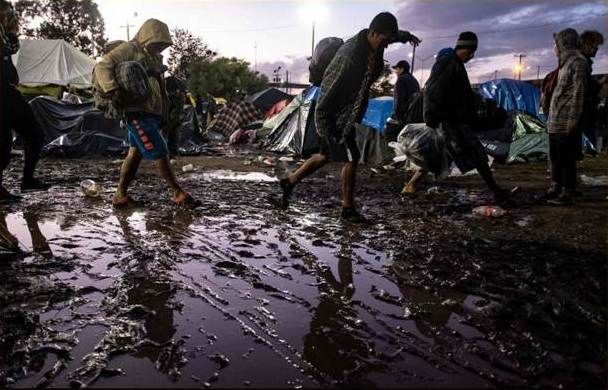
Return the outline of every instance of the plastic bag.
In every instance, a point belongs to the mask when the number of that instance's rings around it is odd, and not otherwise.
[[[449,169],[450,163],[450,159],[447,152],[445,137],[442,130],[428,127],[424,124],[407,124],[399,135],[397,141],[399,145],[398,149],[402,151],[413,163],[421,168],[434,174],[438,177],[445,176]]]

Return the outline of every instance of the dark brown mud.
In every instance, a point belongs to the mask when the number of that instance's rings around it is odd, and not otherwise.
[[[359,226],[341,222],[337,210],[339,203],[338,167],[328,167],[296,188],[292,205],[287,211],[274,210],[267,202],[268,194],[275,192],[274,169],[250,155],[181,158],[176,165],[181,182],[204,202],[202,207],[193,211],[170,206],[168,193],[147,164],[132,188],[132,196],[144,202],[143,206],[125,210],[114,210],[109,203],[120,163],[111,159],[43,160],[41,175],[55,186],[48,192],[27,194],[21,204],[0,207],[0,220],[19,241],[24,253],[3,256],[0,264],[1,344],[0,365],[4,387],[64,386],[123,387],[321,387],[347,385],[371,387],[483,387],[510,386],[607,388],[607,272],[606,255],[608,187],[582,186],[583,195],[573,208],[548,207],[537,199],[546,185],[543,162],[495,168],[500,182],[525,189],[502,218],[473,217],[471,209],[490,200],[478,177],[451,178],[441,183],[428,183],[414,199],[399,197],[405,174],[400,171],[373,172],[363,167],[358,186],[359,203],[370,223]],[[77,185],[84,178],[95,179],[106,188],[101,199],[85,198]],[[585,160],[580,171],[589,176],[606,175],[607,158]],[[8,173],[9,188],[17,189],[19,164],[14,162]],[[180,166],[193,163],[195,171],[183,173]]]

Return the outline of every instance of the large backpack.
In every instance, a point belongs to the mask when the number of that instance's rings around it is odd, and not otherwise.
[[[142,104],[147,100],[151,92],[147,73],[142,64],[135,61],[125,61],[114,66],[114,77],[119,88],[111,99],[101,95],[99,85],[95,85],[94,92],[94,102],[96,107],[105,113],[107,118],[120,118],[125,109],[130,106],[134,106]]]
[[[339,48],[341,47],[344,42],[341,38],[335,37],[329,37],[323,39],[318,42],[314,49],[314,52],[309,65],[309,81],[315,86],[320,86],[325,71],[331,62]]]

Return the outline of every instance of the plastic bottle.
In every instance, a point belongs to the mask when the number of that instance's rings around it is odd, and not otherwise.
[[[185,172],[190,172],[194,170],[194,165],[192,164],[189,164],[182,166],[182,171]]]
[[[80,183],[80,187],[85,196],[92,197],[98,197],[101,195],[102,189],[101,185],[90,179],[85,179],[87,180],[84,180]]]
[[[473,214],[480,215],[488,217],[498,217],[502,216],[506,214],[505,210],[497,206],[492,206],[488,205],[486,206],[481,206],[477,207],[472,210]]]

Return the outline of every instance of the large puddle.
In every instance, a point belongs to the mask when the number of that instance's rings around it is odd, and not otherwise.
[[[422,215],[382,194],[364,208],[377,222],[359,227],[343,223],[335,216],[336,188],[313,180],[287,213],[274,210],[264,202],[276,179],[263,173],[236,174],[227,170],[190,174],[189,183],[205,201],[202,210],[188,211],[165,205],[158,185],[144,179],[136,192],[146,201],[143,207],[127,210],[113,210],[106,199],[86,199],[75,186],[58,186],[49,194],[33,195],[21,209],[0,208],[0,220],[17,239],[25,253],[4,258],[1,266],[2,338],[2,375],[8,387],[54,386],[143,387],[313,387],[347,385],[390,387],[478,387],[537,384],[549,386],[605,383],[605,295],[605,263],[600,254],[590,254],[581,261],[581,254],[512,240],[465,239],[470,216],[454,212]],[[590,279],[583,290],[564,289],[588,267],[598,267],[597,279]]]

